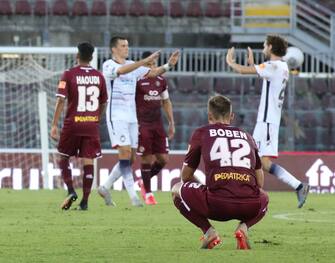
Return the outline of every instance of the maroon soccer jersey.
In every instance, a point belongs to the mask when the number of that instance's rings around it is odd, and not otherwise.
[[[106,84],[103,75],[98,71],[90,67],[76,66],[64,72],[59,83],[58,88],[57,96],[67,98],[68,102],[67,110],[64,122],[63,130],[69,130],[72,134],[84,136],[92,136],[99,137],[99,125],[100,105],[107,102]]]
[[[258,154],[258,150],[251,135],[239,128],[223,124],[217,123],[204,126],[195,130],[190,140],[190,144],[188,152],[185,158],[185,164],[194,169],[198,167],[202,155],[205,166],[206,184],[210,191],[217,191],[226,198],[254,198],[259,196],[259,188],[256,182],[255,170],[261,168],[261,162]]]
[[[136,92],[136,100],[137,116],[139,123],[152,123],[161,122],[161,107],[162,93],[167,90],[167,84],[165,78],[158,76],[153,78],[144,78],[140,79],[137,83]]]

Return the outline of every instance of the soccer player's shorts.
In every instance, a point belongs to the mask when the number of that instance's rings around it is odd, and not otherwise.
[[[82,136],[76,135],[70,132],[63,129],[61,133],[59,142],[57,147],[58,151],[61,155],[69,157],[73,156],[92,159],[96,158],[101,157],[101,151],[100,138],[98,137]]]
[[[263,218],[267,210],[268,200],[268,195],[262,189],[258,198],[243,199],[231,198],[225,198],[221,195],[217,193],[209,191],[206,186],[196,182],[187,182],[182,184],[179,195],[180,195],[182,203],[188,211],[192,211],[203,217],[213,220],[222,221],[226,221],[234,219],[239,220],[246,223],[249,227],[253,225]]]
[[[131,146],[131,148],[137,148],[138,144],[138,123],[131,123],[123,121],[117,120],[115,121],[107,122],[107,124],[109,135],[112,145],[113,148],[117,148],[119,146]]]
[[[139,143],[137,151],[137,154],[140,155],[163,154],[168,153],[169,149],[168,139],[162,123],[160,123],[156,125],[146,125],[140,124],[139,129]]]
[[[257,122],[253,133],[253,137],[259,150],[259,156],[278,157],[278,144],[279,130],[279,126],[275,125],[276,124],[261,122]]]

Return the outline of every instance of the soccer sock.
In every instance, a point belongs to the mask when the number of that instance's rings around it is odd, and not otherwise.
[[[278,179],[287,184],[296,190],[299,186],[301,183],[300,181],[295,178],[295,177],[282,167],[280,165],[272,163],[271,167],[270,168],[269,173],[272,174],[278,178]]]
[[[144,186],[146,193],[147,193],[151,192],[151,165],[149,164],[142,164],[141,167],[141,174]]]
[[[93,165],[85,165],[83,168],[84,172],[83,177],[83,200],[87,202],[90,194],[93,181]]]
[[[156,175],[161,171],[164,166],[162,166],[159,162],[155,161],[151,167],[151,177],[155,176]]]
[[[114,182],[118,180],[121,176],[123,174],[121,174],[119,162],[117,163],[116,163],[103,186],[107,189],[109,190],[112,186]]]
[[[120,166],[120,170],[123,178],[123,182],[125,186],[129,196],[132,200],[134,199],[138,199],[138,197],[134,188],[134,181],[132,171],[131,164],[130,160],[120,160],[119,162]]]
[[[61,175],[65,184],[66,184],[68,191],[68,193],[74,192],[72,177],[72,172],[69,166],[69,159],[65,158],[61,158],[59,161],[59,167],[61,171]]]
[[[182,198],[176,197],[174,199],[174,203],[176,207],[184,217],[190,221],[192,223],[201,229],[204,234],[206,233],[211,226],[211,225],[207,218],[201,216],[193,211],[186,208],[181,199]]]

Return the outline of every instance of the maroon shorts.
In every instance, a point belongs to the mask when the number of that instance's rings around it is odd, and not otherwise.
[[[139,155],[143,155],[160,154],[168,153],[169,149],[168,140],[162,123],[158,125],[139,125],[139,139],[137,152]]]
[[[235,199],[225,198],[221,195],[210,192],[205,185],[193,182],[186,182],[181,186],[180,194],[182,202],[188,211],[193,210],[198,214],[210,219],[220,221],[226,221],[234,219],[244,222],[251,221],[261,213],[265,213],[267,209],[268,198],[266,192],[261,192],[259,198],[247,199]]]
[[[59,153],[68,157],[73,156],[92,159],[96,158],[101,156],[101,150],[100,139],[96,137],[86,136],[82,136],[76,135],[70,132],[62,130],[57,148]]]

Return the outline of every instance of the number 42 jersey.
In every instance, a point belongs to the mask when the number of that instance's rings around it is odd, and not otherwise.
[[[257,147],[251,135],[244,131],[236,127],[220,123],[216,123],[201,127],[195,130],[191,137],[188,152],[185,158],[184,164],[194,169],[197,169],[202,155],[205,167],[206,183],[209,190],[218,193],[223,197],[230,198],[255,198],[259,196],[259,188],[257,184],[255,170],[261,169],[261,162],[258,153]]]
[[[64,121],[63,129],[69,130],[74,134],[84,136],[88,136],[99,137],[99,127],[100,105],[106,103],[107,99],[107,94],[105,81],[103,75],[98,71],[91,67],[76,66],[64,72],[59,83],[56,96],[62,97],[67,99],[68,105]]]

